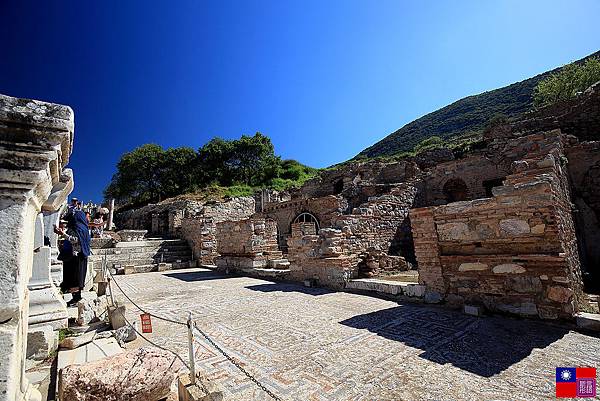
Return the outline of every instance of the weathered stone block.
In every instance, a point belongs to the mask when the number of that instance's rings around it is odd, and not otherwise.
[[[425,295],[426,287],[427,286],[415,284],[408,284],[404,289],[404,294],[407,296],[412,297],[421,298]]]
[[[518,276],[516,277],[510,277],[505,280],[505,287],[509,290],[515,291],[521,293],[537,293],[542,291],[542,284],[539,278],[535,277],[525,276]]]
[[[196,384],[192,384],[190,378],[190,374],[185,373],[178,376],[178,401],[220,401],[224,399],[222,393],[214,383],[201,375],[197,375]]]
[[[37,360],[45,360],[50,354],[50,353],[56,350],[58,346],[58,332],[54,331],[52,326],[47,325],[28,330],[27,343],[27,358]]]
[[[531,232],[530,227],[527,221],[522,220],[518,219],[506,219],[500,221],[499,225],[501,233],[505,236],[517,236],[527,234]]]
[[[110,356],[84,365],[71,365],[64,368],[59,372],[59,396],[61,400],[95,401],[100,400],[127,401],[152,401],[159,400],[169,395],[171,385],[181,365],[177,359],[170,353],[153,347],[145,347]]]
[[[518,274],[525,273],[526,269],[522,266],[517,264],[502,264],[496,266],[492,269],[493,273],[498,274]]]
[[[573,292],[571,289],[559,286],[549,286],[547,296],[550,300],[561,303],[566,303],[572,298]]]
[[[461,263],[458,269],[460,272],[475,271],[484,271],[489,269],[489,265],[482,263],[477,262],[473,263]]]
[[[439,292],[433,291],[426,291],[426,292],[424,296],[424,301],[427,303],[437,303],[441,302],[442,298],[442,296]]]
[[[445,241],[464,241],[471,240],[476,237],[472,231],[470,231],[468,225],[465,223],[459,222],[461,223],[449,223],[438,225],[438,233],[440,240]]]

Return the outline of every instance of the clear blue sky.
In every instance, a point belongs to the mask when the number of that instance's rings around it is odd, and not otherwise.
[[[75,145],[71,166],[75,172],[77,197],[99,201],[121,154],[150,141],[168,147],[185,145],[197,148],[214,136],[233,138],[259,131],[271,136],[278,154],[319,168],[343,161],[410,121],[462,97],[509,84],[582,57],[600,49],[600,0],[528,1],[350,1],[124,1],[56,1],[0,0],[0,93],[67,104],[76,111]]]

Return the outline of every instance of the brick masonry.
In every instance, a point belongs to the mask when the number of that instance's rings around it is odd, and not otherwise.
[[[546,318],[570,317],[578,310],[581,299],[581,277],[573,221],[571,217],[569,185],[566,170],[562,164],[563,156],[559,132],[554,131],[544,135],[521,139],[516,142],[527,144],[537,144],[538,153],[534,150],[526,153],[529,158],[512,162],[512,174],[507,177],[503,186],[493,188],[493,197],[419,209],[411,211],[416,254],[419,265],[420,281],[431,289],[440,292],[449,302],[482,304],[492,310]]]

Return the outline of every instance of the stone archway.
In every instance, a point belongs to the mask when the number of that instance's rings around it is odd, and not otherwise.
[[[297,223],[314,223],[316,228],[316,232],[318,233],[320,229],[320,224],[317,218],[312,214],[308,212],[303,212],[298,215],[292,220],[292,224]]]
[[[463,179],[457,178],[451,178],[444,184],[443,188],[443,192],[446,199],[447,203],[468,200],[468,188],[466,184]]]

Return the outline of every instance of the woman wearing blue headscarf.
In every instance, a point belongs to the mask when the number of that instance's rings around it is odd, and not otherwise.
[[[91,253],[90,244],[90,235],[87,218],[85,214],[82,210],[76,209],[67,217],[67,230],[55,227],[55,232],[63,236],[71,244],[73,257],[75,258],[76,268],[72,269],[75,276],[69,281],[77,284],[77,286],[69,290],[73,293],[73,299],[67,303],[69,306],[77,303],[81,298],[81,292],[84,288],[86,278],[88,257]]]

